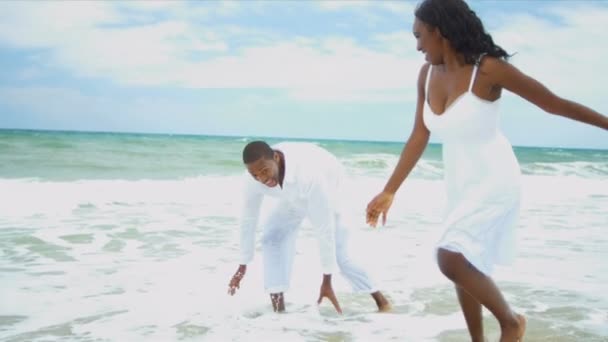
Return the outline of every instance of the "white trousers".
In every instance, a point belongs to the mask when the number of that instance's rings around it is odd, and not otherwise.
[[[289,289],[292,269],[296,248],[296,239],[300,226],[306,214],[282,203],[273,209],[263,227],[262,243],[264,266],[264,288],[269,293],[285,292]],[[347,249],[348,229],[342,225],[339,214],[337,215],[335,240],[336,244],[336,260],[339,271],[348,280],[354,292],[363,292],[372,293],[376,291],[370,276],[358,265],[353,262],[348,256]]]

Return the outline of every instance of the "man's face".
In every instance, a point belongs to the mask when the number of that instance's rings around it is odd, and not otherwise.
[[[269,159],[261,158],[249,164],[245,164],[248,171],[252,176],[256,180],[261,183],[269,187],[276,187],[279,183],[279,156],[275,151],[273,159]]]

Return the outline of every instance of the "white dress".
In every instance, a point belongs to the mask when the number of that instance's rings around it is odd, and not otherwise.
[[[461,253],[472,265],[485,274],[492,274],[494,264],[505,264],[511,261],[514,255],[515,229],[519,212],[520,198],[520,168],[511,146],[499,128],[499,99],[495,101],[488,101],[478,97],[472,91],[478,68],[476,64],[473,70],[467,91],[451,103],[440,116],[435,114],[428,104],[428,87],[432,66],[429,67],[426,80],[423,120],[427,128],[442,140],[442,147],[445,181],[447,188],[447,213],[443,223],[444,233],[437,246],[452,251]]]

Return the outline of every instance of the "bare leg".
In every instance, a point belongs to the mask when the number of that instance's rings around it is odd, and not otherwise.
[[[525,329],[525,319],[512,311],[499,290],[490,277],[486,276],[473,267],[469,263],[462,254],[453,252],[443,249],[439,249],[437,256],[439,267],[443,274],[451,280],[459,287],[464,290],[474,299],[489,310],[496,318],[500,324],[501,332],[500,342],[517,342],[522,340]],[[471,335],[476,332],[469,331]]]
[[[282,291],[281,293],[274,293],[270,294],[271,301],[273,308],[274,312],[282,313],[286,311],[285,310],[284,297]]]
[[[375,287],[367,272],[349,257],[348,248],[348,241],[349,235],[348,228],[345,228],[344,223],[340,215],[336,215],[336,224],[337,226],[335,238],[336,246],[336,257],[338,266],[342,274],[349,282],[354,290],[358,291],[371,291]],[[376,304],[379,312],[389,312],[392,308],[390,303],[379,290],[374,292],[370,293]]]
[[[483,342],[484,340],[482,313],[482,306],[475,298],[470,295],[462,288],[457,285],[455,286],[461,308],[465,318],[472,342]]]
[[[269,292],[272,305],[275,312],[285,312],[285,306],[283,293],[289,290],[292,268],[296,250],[296,241],[299,225],[304,217],[287,204],[283,203],[279,203],[273,210],[264,226],[264,233],[262,238],[264,269],[264,284],[265,290]]]
[[[371,295],[375,301],[379,312],[387,312],[391,311],[392,308],[390,303],[379,290],[375,292],[371,293]]]

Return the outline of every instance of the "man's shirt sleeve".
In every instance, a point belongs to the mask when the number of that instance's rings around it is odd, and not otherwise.
[[[321,180],[315,180],[311,186],[309,196],[309,217],[312,223],[317,229],[320,252],[321,267],[324,274],[332,274],[336,267],[335,234],[335,223],[336,218],[334,194],[330,190],[325,181]]]
[[[249,179],[246,179],[244,188],[240,228],[240,263],[245,265],[249,263],[253,260],[255,248],[255,236],[263,195],[256,188],[256,184]]]

